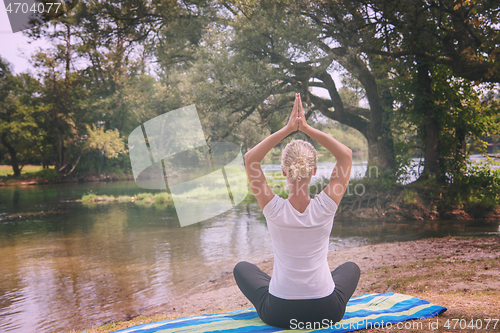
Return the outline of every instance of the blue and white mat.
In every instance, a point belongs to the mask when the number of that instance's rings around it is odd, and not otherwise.
[[[342,320],[333,325],[327,322],[307,323],[291,322],[291,329],[303,329],[303,332],[349,332],[362,329],[394,329],[399,330],[407,328],[418,329],[418,324],[422,324],[421,328],[424,332],[428,323],[402,323],[408,320],[429,318],[441,314],[448,309],[432,304],[427,301],[407,295],[392,293],[382,293],[380,294],[367,294],[351,298],[347,305],[346,312]],[[260,320],[254,308],[250,308],[226,313],[187,317],[170,320],[138,325],[115,332],[124,333],[138,333],[197,332],[201,333],[210,332],[284,332],[285,330],[267,325]]]

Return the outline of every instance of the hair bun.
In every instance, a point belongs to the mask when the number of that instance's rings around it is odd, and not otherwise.
[[[307,177],[311,170],[310,166],[309,168],[306,161],[301,157],[297,157],[295,161],[291,166],[292,169],[293,167],[294,173],[294,178],[298,178],[298,180],[299,180],[304,177],[304,178]]]
[[[301,140],[293,140],[289,143],[288,143],[283,151],[281,165],[282,163],[282,169],[287,172],[292,180],[299,180],[309,177],[317,163],[317,153],[313,146],[308,142]]]

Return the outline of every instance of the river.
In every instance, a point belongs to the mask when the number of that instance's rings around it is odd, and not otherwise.
[[[74,201],[87,193],[114,195],[132,195],[149,191],[136,187],[134,181],[108,183],[66,184],[0,188],[0,332],[63,332],[72,329],[82,329],[133,316],[150,307],[161,304],[195,291],[205,283],[228,271],[240,260],[258,262],[272,257],[272,249],[264,218],[257,203],[242,203],[232,210],[209,220],[181,228],[173,206],[142,206],[131,202],[87,205]],[[386,242],[403,241],[451,235],[483,235],[499,233],[498,222],[472,221],[340,221],[335,221],[330,240],[330,250]]]

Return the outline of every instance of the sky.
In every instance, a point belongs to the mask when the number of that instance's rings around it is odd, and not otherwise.
[[[39,47],[45,48],[51,45],[45,40],[33,42],[32,44],[28,44],[29,38],[24,36],[22,32],[12,33],[12,31],[3,0],[0,0],[0,56],[10,62],[13,68],[14,73],[18,74],[26,71],[30,68],[32,68],[28,61],[29,55],[35,52],[35,50]],[[23,56],[23,52],[26,54]]]

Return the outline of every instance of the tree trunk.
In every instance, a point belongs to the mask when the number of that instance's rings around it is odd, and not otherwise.
[[[9,144],[7,140],[6,139],[6,135],[4,134],[0,139],[1,139],[1,143],[6,147],[9,154],[12,168],[13,168],[14,176],[20,176],[21,174],[21,168],[19,167],[19,163],[17,157],[17,153],[13,146]]]
[[[394,149],[392,140],[382,129],[374,127],[366,131],[365,138],[367,139],[368,147],[368,162],[367,171],[364,178],[378,178],[380,174],[390,175],[394,175],[396,166],[394,154]]]
[[[384,177],[393,176],[396,172],[396,162],[393,141],[387,118],[388,116],[381,102],[376,81],[373,75],[364,66],[358,65],[364,69],[358,77],[365,89],[370,105],[370,110],[349,106],[342,101],[332,78],[326,71],[322,73],[318,77],[325,85],[329,92],[331,99],[331,105],[336,110],[333,112],[328,110],[329,104],[314,95],[309,94],[309,98],[320,111],[322,113],[329,118],[354,128],[364,135],[368,143],[368,151],[369,155],[367,172],[364,176],[369,178],[378,177],[381,173]],[[362,118],[360,114],[366,115]],[[369,116],[369,120],[365,118]]]
[[[424,168],[422,176],[426,179],[430,176],[436,176],[437,180],[441,180],[440,174],[439,143],[439,129],[435,121],[433,116],[426,113],[424,115],[425,119],[424,132],[425,137],[424,144],[425,148],[424,155]]]
[[[455,144],[453,148],[453,154],[455,162],[455,168],[454,172],[457,172],[463,174],[466,165],[465,162],[465,158],[467,153],[466,148],[467,148],[466,141],[466,133],[462,122],[459,122],[455,129],[456,140]]]
[[[431,83],[430,70],[428,65],[424,62],[419,62],[417,66],[417,76],[418,88],[416,96],[416,107],[419,108],[424,117],[422,129],[423,130],[424,146],[424,169],[419,179],[425,180],[432,176],[436,177],[439,182],[444,181],[440,170],[439,137],[439,127],[434,106]]]
[[[71,32],[69,24],[66,23],[66,28],[67,32],[66,37],[66,49],[65,60],[66,64],[65,73],[65,77],[66,85],[68,85],[68,77],[70,69],[71,54],[70,53],[71,47],[70,40],[71,36]]]

